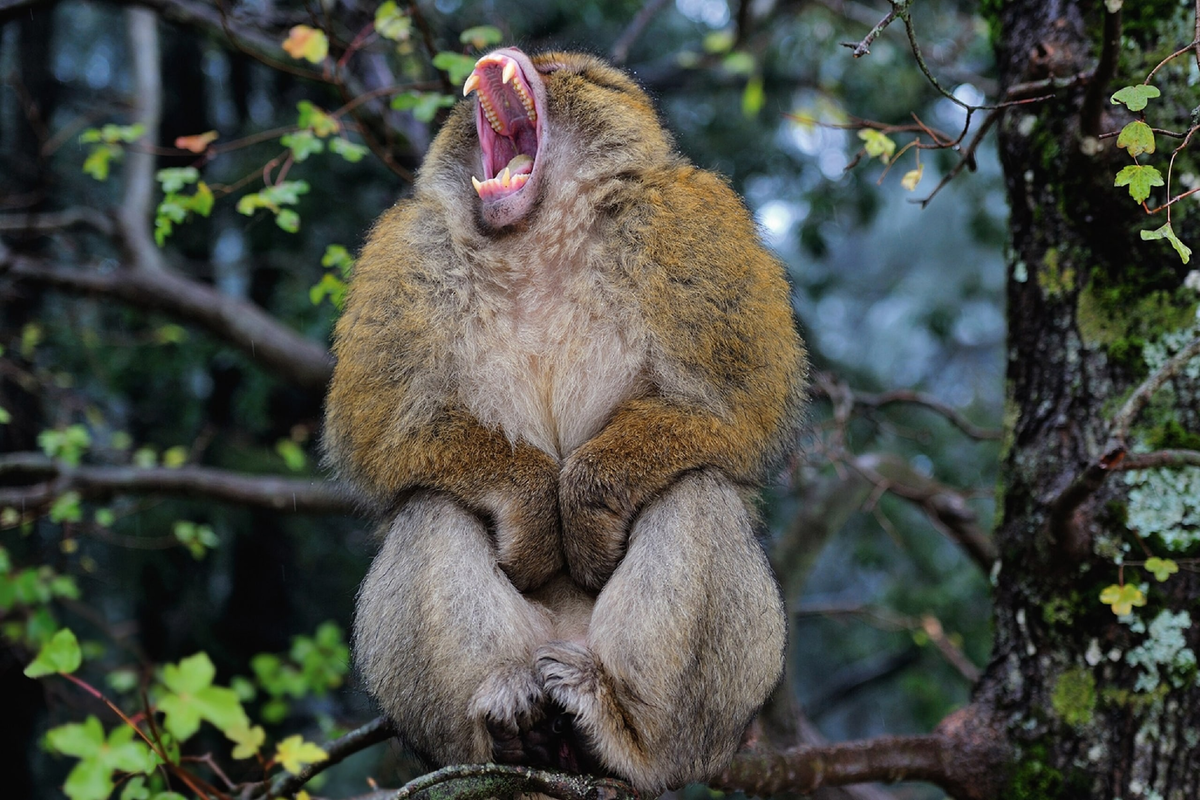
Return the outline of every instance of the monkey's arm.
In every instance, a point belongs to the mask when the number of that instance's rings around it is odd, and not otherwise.
[[[715,466],[737,483],[753,486],[762,480],[767,469],[792,447],[802,403],[807,363],[792,317],[790,295],[781,264],[760,245],[752,220],[732,191],[715,176],[688,168],[648,191],[631,229],[631,241],[646,243],[629,271],[651,339],[650,377],[656,391],[621,404],[602,431],[567,458],[559,485],[567,563],[577,581],[598,590],[623,556],[629,524],[638,511],[687,471]]]
[[[327,454],[338,470],[386,508],[392,506],[415,488],[444,491],[493,524],[500,565],[519,589],[535,587],[562,567],[557,500],[558,463],[545,453],[524,443],[511,444],[501,432],[483,426],[456,401],[449,346],[458,324],[439,293],[446,290],[438,278],[447,268],[437,263],[438,254],[413,241],[423,235],[411,206],[400,206],[382,217],[356,265],[344,312],[335,330],[336,365],[327,401],[324,442]]]

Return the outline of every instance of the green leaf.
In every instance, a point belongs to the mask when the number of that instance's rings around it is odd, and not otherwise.
[[[1157,557],[1150,557],[1145,563],[1145,568],[1153,574],[1159,582],[1164,582],[1173,574],[1177,573],[1179,570],[1177,563],[1171,559],[1165,559]]]
[[[331,273],[325,273],[317,284],[310,288],[310,299],[313,305],[318,305],[325,297],[329,298],[332,305],[339,310],[343,307],[347,286],[345,282]]]
[[[162,463],[164,467],[171,469],[176,469],[186,464],[189,453],[188,449],[182,445],[178,445],[165,450],[162,457]]]
[[[1153,131],[1145,122],[1135,121],[1126,125],[1118,135],[1117,147],[1126,149],[1131,157],[1136,157],[1145,153],[1155,153],[1155,143]]]
[[[280,140],[281,144],[291,149],[292,155],[296,162],[303,162],[311,155],[324,151],[324,142],[309,130],[302,130],[283,135]]]
[[[176,739],[182,741],[191,737],[198,729],[201,720],[206,720],[224,732],[237,725],[249,725],[249,720],[236,694],[230,689],[211,685],[216,670],[206,653],[201,652],[183,660],[177,665],[168,664],[164,667],[163,682],[173,693],[159,699],[158,708],[166,715],[164,726]]]
[[[112,777],[112,769],[108,767],[99,759],[89,759],[78,762],[68,775],[63,787],[64,793],[72,800],[106,800],[115,787]]]
[[[1118,187],[1127,185],[1131,197],[1138,203],[1144,202],[1149,196],[1151,188],[1164,185],[1164,181],[1160,172],[1152,166],[1134,164],[1123,167],[1117,175],[1114,185]]]
[[[734,51],[723,58],[722,65],[725,70],[733,74],[740,75],[752,75],[758,67],[754,58],[750,53],[743,51]]]
[[[321,260],[321,266],[328,268],[336,268],[343,278],[348,278],[353,268],[354,260],[345,246],[334,244],[329,244],[326,249]]]
[[[276,216],[276,223],[278,227],[287,232],[292,233],[296,233],[300,227],[300,217],[298,213],[290,209],[283,209]]]
[[[431,122],[440,108],[452,106],[456,99],[452,96],[434,92],[419,92],[411,91],[402,93],[394,97],[390,104],[393,109],[402,111],[407,110],[411,111],[416,120],[426,123]]]
[[[119,800],[149,800],[150,796],[150,791],[145,785],[145,779],[141,776],[136,776],[127,781],[119,797]]]
[[[9,424],[12,418],[10,412],[6,409],[0,406],[0,424]]]
[[[275,450],[280,455],[288,469],[294,472],[304,469],[307,463],[307,458],[303,450],[298,443],[288,438],[282,438],[276,442]]]
[[[1140,236],[1142,240],[1149,241],[1161,239],[1167,239],[1176,250],[1185,265],[1190,261],[1191,249],[1180,240],[1178,238],[1173,231],[1170,223],[1168,222],[1161,227],[1152,231],[1150,230],[1144,230],[1140,231]]]
[[[762,75],[754,75],[748,81],[742,95],[742,112],[744,117],[749,118],[755,117],[763,106],[765,98]]]
[[[705,35],[702,44],[704,51],[710,54],[719,54],[728,52],[732,47],[735,41],[735,36],[731,29],[712,31]]]
[[[64,628],[58,632],[43,646],[35,659],[26,668],[24,673],[27,677],[34,678],[60,673],[73,673],[81,665],[82,655],[77,639],[69,628]]]
[[[50,520],[55,523],[72,522],[78,522],[82,520],[81,496],[79,492],[70,491],[56,498],[51,504],[48,515]]]
[[[437,52],[431,61],[435,68],[447,72],[450,82],[455,85],[462,84],[474,69],[476,60],[458,53],[447,51]]]
[[[340,131],[341,125],[337,119],[316,105],[308,101],[301,101],[297,104],[298,112],[298,127],[309,129],[318,137],[325,138]]]
[[[489,25],[473,26],[465,30],[460,35],[460,42],[470,46],[477,50],[481,50],[499,44],[503,38],[503,34],[497,27]]]
[[[83,723],[71,723],[51,729],[46,734],[46,742],[50,749],[64,755],[85,758],[96,755],[104,745],[105,739],[102,726],[98,719],[90,715]]]
[[[92,149],[83,164],[82,171],[99,181],[107,180],[110,170],[110,162],[121,158],[123,151],[119,146],[103,144]]]
[[[168,194],[179,192],[184,186],[196,183],[199,179],[200,173],[196,168],[192,167],[161,169],[156,174],[156,179],[161,183],[163,192]]]
[[[305,765],[325,760],[329,757],[324,750],[315,744],[304,741],[300,735],[295,735],[285,739],[277,745],[275,760],[281,764],[287,771],[293,774],[299,774]]]
[[[210,188],[204,181],[200,181],[197,187],[195,194],[191,196],[190,209],[204,217],[209,217],[214,203],[214,196]]]
[[[1142,110],[1146,107],[1148,100],[1159,97],[1161,93],[1157,86],[1143,85],[1126,86],[1119,90],[1111,96],[1111,104],[1124,104],[1131,111],[1137,112]]]
[[[410,17],[400,10],[395,0],[387,0],[376,9],[374,24],[375,30],[384,38],[398,42],[407,40],[411,34],[412,26],[412,21]]]
[[[344,138],[340,137],[331,138],[328,145],[331,152],[342,157],[346,161],[352,163],[358,163],[370,151],[365,145],[355,144]]]

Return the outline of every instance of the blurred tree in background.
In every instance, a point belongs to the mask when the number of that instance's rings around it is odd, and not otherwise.
[[[769,493],[767,542],[793,615],[787,680],[762,716],[759,742],[719,783],[763,794],[812,791],[819,797],[1200,797],[1200,690],[1197,685],[1200,530],[1200,274],[1187,267],[1192,218],[1196,8],[1189,2],[838,0],[554,2],[313,2],[0,0],[0,752],[3,795],[86,798],[253,797],[300,787],[283,776],[349,753],[305,788],[339,798],[402,783],[422,771],[398,746],[366,747],[385,737],[352,674],[344,636],[373,544],[354,503],[322,479],[317,446],[330,331],[355,251],[376,215],[407,193],[426,146],[476,56],[498,43],[600,52],[635,72],[693,162],[729,176],[790,268],[796,312],[818,370],[803,451]]]

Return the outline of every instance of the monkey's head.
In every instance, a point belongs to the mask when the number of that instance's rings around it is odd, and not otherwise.
[[[439,193],[453,192],[458,205],[478,203],[479,217],[486,227],[497,230],[531,219],[545,200],[568,201],[581,191],[609,181],[627,178],[672,159],[671,139],[658,120],[651,100],[628,75],[587,54],[552,52],[530,57],[516,48],[502,48],[480,58],[464,86],[464,95],[474,94],[474,100],[458,104],[432,146],[422,176],[431,172]]]

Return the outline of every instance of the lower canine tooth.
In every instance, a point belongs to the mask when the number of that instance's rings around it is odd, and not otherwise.
[[[510,169],[506,166],[499,176],[502,187],[509,188],[511,184],[511,176]]]

